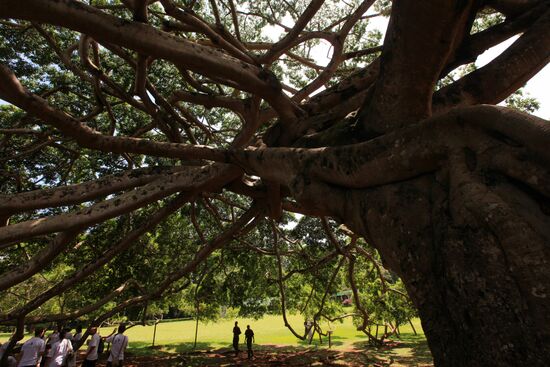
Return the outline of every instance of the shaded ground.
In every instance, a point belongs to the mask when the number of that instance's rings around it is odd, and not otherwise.
[[[424,338],[419,336],[408,336],[400,340],[390,342],[380,348],[374,348],[362,342],[344,349],[332,349],[312,347],[298,347],[274,345],[263,345],[258,347],[252,360],[247,360],[245,351],[241,351],[237,358],[231,348],[225,348],[210,350],[205,342],[197,346],[204,350],[190,353],[191,343],[182,343],[176,349],[177,353],[164,352],[160,348],[150,349],[152,348],[134,349],[134,353],[129,353],[125,363],[126,367],[149,366],[213,366],[258,366],[262,367],[273,366],[342,366],[355,367],[361,366],[384,367],[388,366],[397,367],[429,367],[433,366],[431,355]],[[105,366],[101,362],[97,366]]]

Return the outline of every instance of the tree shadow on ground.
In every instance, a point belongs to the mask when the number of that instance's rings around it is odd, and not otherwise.
[[[312,340],[311,344],[310,345],[309,340],[300,340],[299,339],[298,344],[305,347],[328,347],[329,345],[329,341],[328,337],[323,337],[322,342],[320,342],[318,337],[317,337]],[[340,346],[344,344],[341,340],[343,340],[348,339],[340,336],[339,336],[332,336],[331,339],[331,345],[334,346]]]
[[[233,350],[229,348],[224,348],[200,355],[184,355],[187,364],[181,364],[181,366],[223,366],[227,367],[238,366],[258,366],[262,367],[273,366],[353,366],[348,364],[343,364],[337,363],[341,352],[336,350],[322,349],[318,349],[313,347],[266,345],[256,346],[254,353],[254,357],[248,361],[246,351],[241,351],[236,357]]]
[[[264,367],[287,366],[361,366],[365,364],[346,363],[340,362],[342,351],[327,349],[320,349],[313,347],[266,345],[255,346],[254,357],[248,361],[246,350],[241,350],[236,356],[231,347],[209,350],[209,343],[201,343],[204,350],[192,352],[193,343],[184,343],[166,345],[162,347],[182,352],[173,353],[155,348],[151,348],[150,344],[146,343],[142,346],[136,345],[141,343],[133,343],[131,351],[126,352],[125,367],[157,366],[162,367],[172,366],[177,367],[211,367],[254,366]],[[105,367],[105,358],[101,358],[96,366]]]
[[[200,352],[209,351],[215,348],[211,343],[197,342],[195,347],[194,342],[166,343],[161,346],[152,347],[151,343],[143,342],[131,342],[131,352],[136,355],[145,355],[149,356],[154,355],[161,355],[177,353],[185,353]]]
[[[209,343],[197,343],[197,350],[193,351],[193,343],[173,343],[154,348],[148,343],[132,343],[132,348],[127,354],[125,367],[151,366],[166,367],[170,366],[179,367],[189,366],[194,367],[219,366],[223,367],[244,366],[272,367],[277,366],[338,366],[357,367],[361,366],[382,367],[424,367],[433,366],[432,358],[424,336],[404,335],[400,340],[390,341],[383,346],[378,348],[369,345],[365,342],[357,342],[347,349],[327,349],[328,341],[319,347],[315,345],[299,345],[295,346],[277,345],[254,345],[254,359],[248,360],[246,350],[243,350],[236,356],[230,344],[221,348],[215,348]],[[101,359],[97,367],[103,367],[105,363]]]
[[[372,359],[382,366],[401,366],[422,367],[433,366],[433,359],[426,340],[423,335],[403,334],[400,338],[396,338],[386,343],[380,347],[375,347],[364,341],[353,343],[353,347],[357,350],[362,350]]]

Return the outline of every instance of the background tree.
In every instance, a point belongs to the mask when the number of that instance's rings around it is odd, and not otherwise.
[[[359,259],[362,238],[379,251],[383,264],[401,278],[419,313],[437,366],[492,365],[545,365],[550,358],[550,305],[549,132],[547,121],[498,105],[546,65],[550,57],[550,2],[542,0],[379,1],[258,1],[214,0],[206,2],[161,0],[81,1],[0,1],[1,33],[0,97],[11,104],[0,107],[2,192],[0,203],[0,292],[19,292],[50,271],[50,285],[0,316],[0,322],[16,323],[18,332],[11,342],[21,337],[24,323],[72,318],[104,308],[90,323],[96,324],[123,311],[176,293],[196,279],[208,257],[229,253],[229,267],[249,261],[245,252],[229,250],[238,243],[270,229],[270,244],[254,242],[244,246],[264,254],[281,300],[281,310],[293,304],[286,296],[300,293],[285,283],[292,271],[291,250],[315,267],[330,269],[310,282],[312,287],[342,264],[352,286],[365,266]],[[328,240],[314,249],[291,249],[276,224],[287,210],[344,223],[351,240],[343,245],[325,223]],[[42,316],[33,314],[40,306],[75,287],[101,290],[83,308]],[[480,69],[468,67],[483,51],[515,35],[521,36],[502,54]],[[365,32],[372,10],[391,17],[383,43],[379,32]],[[332,45],[328,65],[318,65],[312,53],[321,41]],[[245,296],[245,273],[236,284],[226,283],[227,290]],[[354,298],[365,329],[368,313],[357,290]],[[266,24],[282,29],[281,38],[273,42],[264,32]],[[183,232],[162,231],[161,223],[176,219]]]

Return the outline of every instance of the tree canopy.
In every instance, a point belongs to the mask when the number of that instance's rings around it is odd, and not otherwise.
[[[92,326],[123,312],[136,319],[180,303],[202,317],[214,317],[222,306],[239,308],[243,316],[282,311],[285,323],[296,337],[306,339],[302,327],[288,324],[285,313],[298,310],[314,321],[347,316],[333,294],[349,288],[353,296],[353,316],[360,331],[377,322],[403,323],[413,314],[406,292],[419,313],[437,366],[545,364],[550,357],[550,166],[548,121],[530,115],[539,105],[519,89],[550,60],[550,1],[542,0],[360,1],[110,0],[0,1],[0,98],[8,103],[0,105],[0,306],[0,323],[18,326],[13,345],[26,324],[87,318]],[[503,54],[477,69],[475,59],[487,49],[519,35]],[[389,17],[386,35],[367,26],[376,17]],[[319,51],[328,52],[329,63],[320,63]],[[507,99],[509,107],[496,106]]]

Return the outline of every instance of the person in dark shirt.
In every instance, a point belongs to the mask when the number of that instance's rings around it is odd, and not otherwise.
[[[237,356],[239,351],[239,336],[241,333],[241,331],[239,327],[238,328],[238,323],[239,322],[235,321],[235,325],[233,329],[233,347],[235,351],[235,355]]]
[[[254,341],[254,333],[252,329],[251,330],[250,325],[247,325],[247,328],[245,332],[245,339],[247,347],[248,359],[251,359],[253,355],[252,344]]]

